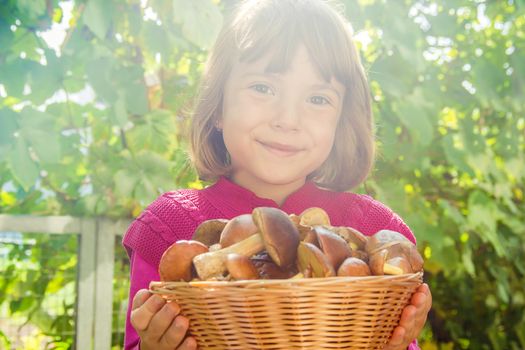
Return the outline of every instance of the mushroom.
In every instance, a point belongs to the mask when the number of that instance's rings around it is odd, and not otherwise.
[[[192,237],[192,240],[201,242],[202,243],[209,247],[214,244],[219,243],[219,239],[222,231],[228,222],[228,220],[224,219],[212,219],[204,221],[200,224],[196,228]]]
[[[208,247],[201,242],[190,240],[179,240],[171,245],[163,254],[160,261],[158,272],[162,281],[190,281],[192,278],[192,259],[197,255],[208,252]]]
[[[276,264],[281,267],[287,267],[291,265],[295,262],[297,254],[297,247],[299,243],[299,234],[296,227],[285,212],[277,208],[265,207],[254,208],[252,215],[253,219],[260,233],[264,240],[264,246],[269,255]]]
[[[397,256],[387,260],[385,266],[387,266],[389,270],[384,273],[389,274],[404,274],[416,272],[412,269],[412,267],[409,261],[403,256]]]
[[[258,279],[259,277],[258,271],[252,262],[249,257],[239,254],[235,253],[231,253],[227,255],[225,263],[227,270],[233,279],[238,280],[249,280]]]
[[[227,254],[236,253],[247,256],[251,256],[265,249],[276,264],[281,267],[285,267],[291,265],[295,260],[297,252],[297,246],[299,242],[299,234],[295,226],[287,214],[280,209],[267,207],[258,207],[253,210],[252,215],[253,220],[258,229],[258,233],[252,235],[247,238],[228,247],[212,252],[205,253],[197,256],[192,260],[198,275],[201,279],[205,280],[213,276],[222,275],[226,269],[225,262]]]
[[[351,227],[346,227],[340,226],[342,227],[333,227],[332,230],[344,239],[352,250],[364,250],[366,244],[369,238],[359,231]]]
[[[389,257],[389,253],[388,249],[383,249],[376,252],[370,256],[369,264],[372,274],[377,275],[396,275],[415,272],[408,261],[405,256],[401,255],[399,256]]]
[[[291,220],[297,228],[299,232],[300,240],[303,241],[310,235],[312,230],[312,226],[317,225],[329,225],[330,221],[327,213],[323,209],[316,207],[311,207],[306,209],[299,215],[294,214],[290,214],[289,216]]]
[[[267,252],[262,252],[254,256],[251,259],[255,266],[258,272],[259,276],[263,279],[287,279],[292,277],[296,275],[298,271],[293,265],[286,268],[282,268],[275,264],[270,257]]]
[[[343,262],[339,267],[337,271],[337,276],[367,276],[371,275],[370,269],[367,263],[362,260],[355,257],[349,257],[343,261]]]
[[[304,242],[300,242],[297,251],[297,263],[299,272],[304,272],[302,273],[306,276],[311,274],[312,277],[330,277],[336,275],[334,268],[324,253],[318,248],[313,244]]]
[[[310,207],[302,212],[300,215],[300,219],[299,224],[305,226],[326,225],[330,225],[330,219],[328,215],[324,209],[317,207]]]
[[[225,248],[246,238],[256,233],[257,233],[257,227],[253,221],[251,214],[242,214],[231,219],[224,227],[220,235],[220,243],[223,248]]]
[[[405,266],[400,270],[407,271],[410,273],[420,271],[423,269],[423,260],[416,247],[411,241],[399,232],[388,230],[379,231],[369,238],[365,248],[370,257],[370,261],[374,263],[376,269],[380,269],[377,267],[378,261],[382,261],[384,264],[388,264],[389,260],[398,257],[403,259],[407,262],[410,269],[406,270],[406,265],[398,260],[394,260],[396,265],[392,265],[392,273],[396,273],[401,268],[398,266]],[[390,270],[391,266],[389,266],[385,269]],[[372,273],[374,270],[371,265]],[[386,253],[382,252],[386,249]],[[381,254],[378,256],[374,255]]]
[[[320,248],[326,256],[328,260],[331,264],[336,270],[345,259],[351,256],[351,251],[349,247],[346,243],[344,239],[324,226],[316,226],[312,229],[315,231]]]

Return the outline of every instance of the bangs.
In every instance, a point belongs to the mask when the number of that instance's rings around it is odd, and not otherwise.
[[[275,13],[275,7],[268,11],[263,7],[240,17],[235,35],[239,61],[251,63],[265,57],[270,53],[269,62],[265,70],[269,73],[283,73],[288,69],[300,44],[305,46],[314,65],[323,79],[328,83],[333,77],[346,86],[351,79],[353,63],[349,61],[353,55],[349,54],[353,49],[352,44],[344,33],[350,28],[341,28],[341,24],[326,7],[309,1],[299,1],[293,4],[278,1],[272,5],[279,7],[281,11]]]

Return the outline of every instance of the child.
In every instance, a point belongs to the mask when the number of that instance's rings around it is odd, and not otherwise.
[[[403,221],[387,207],[367,196],[342,192],[358,185],[366,178],[372,165],[374,149],[373,126],[367,81],[351,37],[349,25],[338,12],[321,0],[249,0],[240,5],[222,30],[212,51],[202,81],[202,88],[194,113],[191,136],[193,161],[201,178],[215,183],[202,190],[179,190],[163,194],[148,207],[130,226],[123,241],[131,260],[131,286],[125,345],[125,349],[196,349],[196,339],[185,335],[190,321],[180,314],[177,303],[165,303],[161,298],[146,291],[151,280],[159,280],[157,269],[161,255],[170,244],[180,239],[190,239],[195,229],[202,221],[215,218],[232,218],[260,206],[279,207],[286,212],[299,214],[307,208],[315,206],[325,208],[334,226],[351,226],[369,236],[381,229],[391,229],[402,233],[415,243],[415,238]],[[424,325],[431,303],[431,294],[425,283],[414,295],[385,349],[418,349],[415,340]]]

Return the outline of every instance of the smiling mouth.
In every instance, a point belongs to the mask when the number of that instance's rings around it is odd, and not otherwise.
[[[285,156],[291,156],[296,154],[300,152],[301,150],[302,149],[298,148],[292,146],[276,143],[257,141],[257,142],[263,146],[266,150],[275,155],[287,157]]]

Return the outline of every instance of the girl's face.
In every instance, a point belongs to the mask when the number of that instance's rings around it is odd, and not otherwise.
[[[223,130],[224,141],[231,158],[233,181],[263,197],[274,199],[280,205],[285,198],[304,184],[307,176],[318,168],[327,158],[331,150],[342,107],[345,91],[344,86],[333,79],[328,83],[319,75],[304,46],[299,46],[287,71],[280,73],[269,73],[265,71],[270,58],[266,57],[251,63],[236,63],[225,85],[222,117],[218,124]]]

